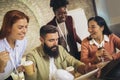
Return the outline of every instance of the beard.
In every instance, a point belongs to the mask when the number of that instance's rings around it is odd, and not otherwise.
[[[57,58],[59,54],[58,46],[54,45],[56,46],[49,47],[44,43],[43,49],[45,53],[46,54],[50,56],[51,57]]]

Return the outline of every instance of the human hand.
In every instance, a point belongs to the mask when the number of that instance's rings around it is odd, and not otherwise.
[[[96,78],[99,78],[101,74],[101,68],[99,68],[98,72],[96,74]]]
[[[97,66],[90,63],[88,63],[85,67],[85,73],[89,72],[93,70],[97,69]]]
[[[33,75],[35,71],[35,67],[33,62],[31,61],[25,61],[23,64],[24,72],[28,75]]]
[[[104,62],[100,62],[95,65],[99,68],[102,68],[107,65],[110,61],[106,61]]]
[[[93,59],[95,62],[96,63],[101,62],[103,59],[103,52],[104,48],[98,48],[98,49],[95,54],[95,58],[94,56]]]
[[[96,57],[102,57],[103,55],[103,51],[105,50],[102,46],[100,49],[99,47],[97,51],[96,52]]]
[[[104,49],[103,51],[104,59],[105,61],[109,61],[113,60],[113,58],[111,54],[107,51]]]
[[[7,63],[10,59],[9,54],[10,53],[6,51],[2,51],[1,53],[0,51],[0,72],[4,72],[4,69],[7,64]]]
[[[23,65],[21,65],[17,67],[17,69],[18,73],[23,72],[24,72],[24,68]]]

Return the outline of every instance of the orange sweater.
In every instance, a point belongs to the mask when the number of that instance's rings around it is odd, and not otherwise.
[[[98,49],[96,45],[94,44],[91,45],[89,41],[89,39],[88,41],[86,37],[82,42],[81,47],[81,61],[85,62],[86,63],[90,63],[88,62],[92,63],[96,62],[92,59],[95,57],[95,54],[97,50]],[[112,34],[110,35],[109,36],[109,42],[105,41],[104,45],[105,51],[106,49],[109,53],[110,54],[113,56],[113,59],[117,59],[120,58],[120,52],[116,53],[116,49],[117,47],[120,51],[120,38],[115,35],[116,34]]]

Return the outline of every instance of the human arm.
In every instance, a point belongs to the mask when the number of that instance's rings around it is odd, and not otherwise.
[[[72,66],[76,69],[75,70],[82,74],[85,74],[83,73],[88,72],[96,68],[96,66],[91,66],[87,65],[80,61],[76,59],[67,52],[66,51],[65,49],[60,49],[63,50],[64,61],[65,59],[66,61],[66,63],[68,67],[71,66]],[[62,48],[62,47],[61,46],[61,48]]]
[[[0,53],[0,73],[3,73],[4,71],[5,66],[6,68],[7,63],[10,59],[9,54],[7,51],[3,51],[1,52]]]
[[[76,35],[75,39],[76,37],[76,43],[77,41],[80,45],[82,42],[82,41],[78,35],[77,34],[75,30],[74,31]]]
[[[113,43],[113,46],[115,50],[116,48],[120,50],[120,38],[117,36],[113,34],[111,34],[110,37],[110,42]],[[120,59],[120,52],[119,51],[117,52],[111,53],[114,60],[119,59]]]
[[[81,47],[81,61],[82,61],[87,64],[90,63],[94,63],[94,61],[95,57],[91,57],[93,56],[89,57],[90,53],[89,49],[90,51],[89,45],[90,45],[88,40],[86,39],[85,38],[82,42]],[[94,56],[95,56],[95,54],[91,54]]]
[[[16,55],[20,55],[15,57],[17,57],[16,67],[18,72],[23,72],[24,71],[23,65],[21,63],[24,62],[26,56],[24,56],[24,53],[25,53],[26,47],[27,46],[27,39],[25,38],[22,40],[19,41],[20,44],[19,44],[19,48],[17,48],[17,50],[18,52],[16,53]],[[19,54],[18,53],[19,53]]]
[[[98,48],[98,51],[97,49],[95,56],[96,54],[96,58],[98,58],[99,62],[101,62],[113,60],[112,56],[107,50],[106,51],[104,47],[100,47],[102,48]]]
[[[33,68],[34,74],[32,75],[27,75],[25,71],[25,80],[37,80],[37,69],[35,65],[36,65],[35,62],[34,56],[31,54],[35,54],[31,52],[27,54],[26,57],[27,62],[29,60],[33,62],[33,64],[34,68],[33,66],[34,70]]]
[[[107,50],[103,49],[103,55],[100,57],[103,57],[104,60],[102,61],[109,61],[113,60],[113,57]]]
[[[82,61],[87,64],[89,63],[94,64],[98,63],[99,62],[100,62],[99,56],[103,55],[102,54],[101,50],[98,50],[97,46],[96,46],[92,44],[90,44],[89,40],[87,38],[83,40],[81,46],[81,61]]]
[[[97,67],[96,65],[91,65],[91,64],[84,64],[84,63],[74,58],[73,58],[73,60],[71,60],[68,58],[68,61],[73,62],[73,63],[70,63],[73,64],[74,67],[75,69],[75,71],[79,72],[80,74],[84,74],[93,70],[96,69]],[[69,57],[69,56],[68,56]]]

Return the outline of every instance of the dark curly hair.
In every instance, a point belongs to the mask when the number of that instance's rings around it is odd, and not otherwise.
[[[50,3],[50,7],[53,7],[53,11],[55,11],[59,8],[65,6],[65,8],[67,4],[69,4],[68,0],[51,0]]]

